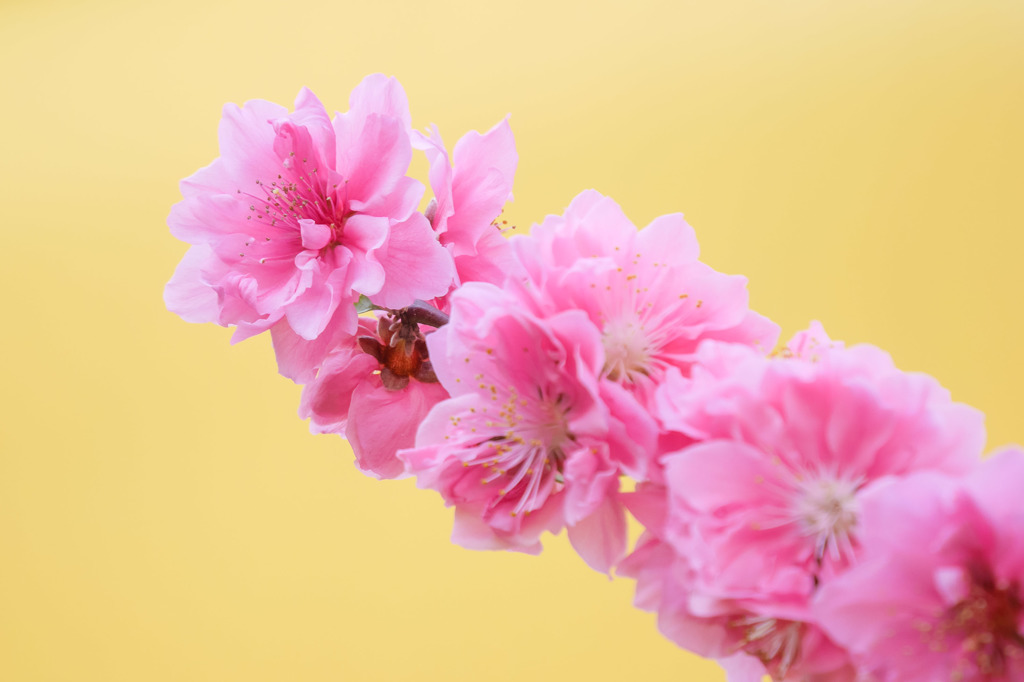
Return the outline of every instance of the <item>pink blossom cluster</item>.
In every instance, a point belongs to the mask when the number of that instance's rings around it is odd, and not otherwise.
[[[680,214],[664,215],[638,230],[614,201],[590,189],[575,197],[562,215],[546,217],[527,234],[506,238],[502,211],[511,197],[518,157],[508,121],[463,136],[449,153],[437,129],[413,130],[406,95],[395,79],[373,74],[352,91],[348,112],[330,115],[311,91],[300,91],[293,111],[262,100],[225,108],[219,131],[221,157],[181,183],[183,197],[168,217],[173,235],[192,245],[164,291],[168,308],[187,320],[234,327],[234,341],[270,330],[280,373],[304,386],[299,412],[314,431],[348,438],[361,470],[380,479],[413,476],[454,508],[453,541],[468,548],[540,552],[543,535],[563,530],[588,566],[636,580],[636,606],[656,612],[662,634],[683,648],[721,661],[733,682],[773,679],[823,682],[1024,680],[1024,508],[1015,497],[1024,486],[1024,451],[1012,448],[982,460],[985,434],[981,412],[956,402],[931,376],[900,371],[880,348],[834,343],[817,322],[778,349],[779,326],[749,308],[745,277],[719,273],[700,261],[696,235]],[[408,173],[415,152],[425,153],[431,193]],[[627,532],[629,515],[644,529],[631,549]]]

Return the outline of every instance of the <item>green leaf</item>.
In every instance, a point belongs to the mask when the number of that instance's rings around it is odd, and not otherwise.
[[[359,299],[354,304],[358,314],[362,314],[376,309],[376,307],[366,295],[360,295]]]

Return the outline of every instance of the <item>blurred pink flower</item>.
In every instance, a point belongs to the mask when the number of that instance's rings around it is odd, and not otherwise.
[[[882,484],[863,495],[859,538],[863,549],[858,564],[819,591],[814,612],[824,628],[881,682],[931,682],[938,679],[965,682],[1010,682],[1024,679],[1024,508],[1021,504],[1021,491],[1024,487],[1024,451],[1009,448],[984,461],[975,472],[961,479],[930,473]]]
[[[602,390],[598,379],[604,360],[599,333],[580,310],[563,311],[547,317],[539,316],[514,280],[504,289],[484,283],[467,283],[451,296],[451,322],[427,337],[427,344],[437,377],[452,397],[434,407],[420,427],[415,448],[398,453],[421,487],[435,489],[456,509],[453,541],[477,549],[511,549],[534,553],[540,551],[540,534],[567,526],[571,542],[590,565],[605,572],[624,553],[626,537],[624,511],[618,497],[620,473],[636,475],[655,434],[644,431],[634,404]]]
[[[512,237],[515,252],[525,268],[536,303],[547,314],[570,309],[582,310],[600,331],[605,355],[602,377],[624,386],[650,410],[652,394],[670,367],[688,373],[700,341],[712,339],[750,345],[769,353],[777,341],[778,325],[749,310],[745,277],[721,274],[698,260],[699,248],[694,232],[679,213],[659,217],[639,232],[614,201],[591,189],[575,197],[563,216],[548,216],[541,224],[533,227],[530,234]]]
[[[819,326],[802,334],[778,357],[771,360],[744,346],[711,342],[702,345],[690,379],[672,368],[657,393],[657,414],[665,427],[685,434],[696,443],[664,457],[665,486],[642,487],[629,508],[659,508],[649,497],[664,496],[663,513],[652,518],[643,552],[660,556],[661,569],[645,567],[641,556],[627,561],[624,572],[639,578],[649,594],[657,584],[664,598],[656,601],[662,630],[677,643],[704,656],[720,658],[742,651],[760,658],[770,673],[781,679],[839,680],[854,674],[843,654],[816,626],[809,604],[818,587],[848,568],[857,553],[860,497],[876,481],[925,469],[960,474],[975,465],[985,439],[981,413],[951,401],[947,392],[928,376],[899,372],[885,353],[868,345],[846,349],[829,341]],[[659,548],[665,542],[673,550],[668,560]]]
[[[450,255],[437,242],[427,220],[416,211],[423,185],[405,175],[412,155],[408,104],[398,81],[379,75],[368,76],[351,94],[350,111],[331,120],[315,95],[304,89],[297,98],[294,113],[267,101],[250,101],[242,108],[226,105],[220,127],[221,157],[181,183],[184,199],[173,208],[167,222],[176,237],[193,244],[164,291],[167,307],[189,321],[208,321],[237,326],[234,341],[273,328],[281,373],[298,381],[307,381],[334,344],[356,331],[357,313],[353,305],[362,293],[381,306],[398,309],[419,299],[445,294],[455,274]]]

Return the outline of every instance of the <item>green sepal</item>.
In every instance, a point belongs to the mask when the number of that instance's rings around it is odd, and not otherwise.
[[[369,312],[377,308],[367,296],[361,294],[358,300],[354,303],[357,313],[361,314]]]

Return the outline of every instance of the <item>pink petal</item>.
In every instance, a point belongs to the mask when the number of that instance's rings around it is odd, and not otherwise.
[[[411,129],[411,118],[407,96],[404,90],[396,78],[377,73],[366,76],[352,92],[349,99],[350,111],[361,117],[365,117],[375,113],[382,114],[396,118],[401,121],[406,129]]]
[[[681,213],[659,216],[640,231],[637,237],[637,247],[642,253],[656,254],[660,261],[669,265],[682,265],[696,261],[699,256],[699,246],[694,229],[684,219]]]
[[[523,279],[522,266],[514,256],[510,242],[498,230],[488,226],[487,230],[482,233],[475,245],[475,252],[471,255],[455,256],[455,266],[460,282],[480,281],[501,285],[509,278]]]
[[[340,307],[323,332],[313,340],[307,340],[297,334],[286,321],[279,322],[270,327],[279,373],[298,383],[309,383],[316,375],[316,371],[322,361],[344,336],[352,333],[356,330],[358,317],[353,305],[345,305]]]
[[[317,251],[326,246],[330,241],[333,233],[330,227],[316,223],[308,218],[299,220],[302,245],[304,249]]]
[[[300,91],[294,102],[295,111],[290,117],[295,124],[305,127],[312,136],[315,148],[325,150],[334,148],[335,142],[334,132],[331,120],[323,105],[314,93],[309,89],[304,87]]]
[[[287,116],[287,109],[279,105],[261,100],[250,100],[240,108],[234,104],[225,104],[219,128],[219,145],[226,172],[233,178],[269,179],[281,165],[280,158],[272,151],[276,134],[270,121]]]
[[[451,539],[453,543],[467,549],[482,550],[513,550],[535,555],[540,553],[542,548],[540,542],[535,540],[531,543],[522,545],[512,544],[506,539],[496,533],[494,529],[484,521],[478,510],[472,507],[459,505],[455,509],[453,529]]]
[[[380,291],[372,297],[376,304],[384,307],[397,309],[409,305],[416,299],[428,299],[444,295],[452,284],[454,276],[454,264],[448,251],[438,243],[428,222],[421,214],[415,213],[409,220],[393,226],[386,248],[377,257],[386,274],[384,285]]]
[[[310,430],[314,433],[343,433],[348,420],[354,394],[359,386],[376,378],[371,374],[380,365],[374,358],[354,348],[344,352],[332,355],[325,364],[316,381],[305,387],[302,393],[299,411],[299,416],[304,419],[311,418]]]
[[[207,261],[214,257],[209,247],[201,244],[190,248],[176,269],[174,274],[164,289],[164,300],[167,308],[189,322],[214,322],[218,320],[220,311],[216,292],[203,281],[202,268]]]
[[[335,118],[334,125],[337,141],[337,153],[336,166],[338,173],[347,181],[344,187],[347,204],[357,212],[375,215],[392,215],[401,220],[417,207],[415,202],[410,202],[404,215],[394,215],[391,194],[405,174],[411,160],[412,150],[406,129],[400,120],[378,113],[371,113],[364,119],[358,118],[353,111]]]
[[[431,220],[432,226],[438,234],[442,234],[446,231],[448,218],[454,213],[454,209],[452,193],[452,182],[453,172],[447,151],[439,131],[436,126],[432,125],[428,128],[429,136],[415,131],[412,141],[413,146],[424,151],[430,164],[429,179],[436,203],[433,216]]]
[[[725,670],[727,677],[727,682],[761,682],[767,674],[765,667],[760,661],[752,656],[743,653],[739,653],[728,657],[719,659],[715,661]]]
[[[468,133],[456,144],[453,155],[454,171],[452,186],[452,198],[455,210],[448,222],[447,239],[456,245],[456,255],[472,252],[481,234],[492,228],[491,223],[501,212],[506,202],[510,199],[518,157],[512,132],[506,118],[483,135],[474,131]]]
[[[602,459],[600,455],[588,448],[577,450],[569,456],[565,464],[564,474],[566,482],[565,518],[568,524],[575,524],[595,511],[609,495],[617,493],[618,483],[617,471]]]
[[[345,298],[337,285],[333,285],[329,278],[325,278],[318,272],[316,281],[305,291],[286,307],[285,312],[289,326],[301,337],[307,340],[314,340],[324,332],[338,307]],[[355,297],[351,297],[348,303],[354,303]]]
[[[710,513],[721,507],[733,504],[739,499],[752,506],[771,498],[766,491],[766,483],[778,477],[769,460],[763,453],[744,443],[716,440],[696,444],[665,458],[666,480],[674,494],[694,508]]]
[[[610,573],[611,569],[625,555],[627,538],[626,519],[623,506],[613,496],[605,496],[598,507],[587,516],[568,526],[568,536],[573,547],[590,567],[602,573]]]
[[[356,388],[350,413],[346,435],[352,445],[360,469],[379,478],[396,478],[405,474],[405,464],[395,456],[398,450],[413,447],[418,427],[432,407],[449,396],[439,384],[425,384],[413,381],[403,390],[389,391],[374,376],[375,381],[362,383]]]

